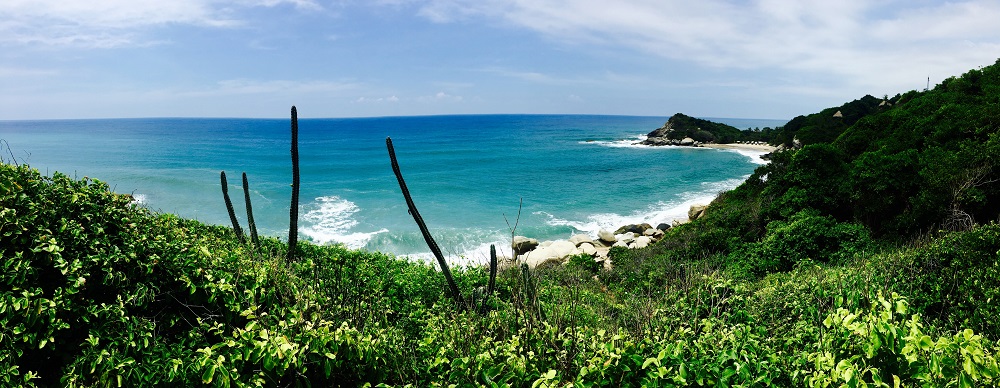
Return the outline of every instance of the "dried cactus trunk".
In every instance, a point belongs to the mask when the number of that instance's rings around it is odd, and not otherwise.
[[[524,306],[531,311],[533,317],[540,321],[545,321],[545,314],[538,302],[537,297],[537,291],[535,279],[526,263],[521,264],[524,304]]]
[[[299,192],[299,169],[298,146],[298,134],[297,111],[295,105],[291,109],[291,148],[292,170],[292,189],[290,209],[290,221],[288,243],[287,261],[291,262],[295,260],[295,252],[297,244],[297,239]]]
[[[245,201],[249,227],[251,236],[251,240],[254,247],[260,247],[259,239],[257,230],[253,215],[249,187],[246,173],[242,172],[242,178],[243,188],[245,196]]]
[[[460,292],[453,278],[448,265],[439,247],[431,235],[427,227],[419,213],[410,195],[399,167],[392,143],[391,138],[387,137],[386,142],[389,155],[393,171],[397,179],[410,213],[413,217],[421,232],[425,241],[434,255],[447,281],[453,297],[461,310],[466,308]]]
[[[489,281],[480,311],[480,315],[481,314],[485,313],[487,301],[491,297],[495,287],[495,283],[497,272],[498,262],[495,245],[491,244],[490,249],[490,274]]]
[[[222,191],[226,207],[232,223],[234,232],[241,243],[245,243],[245,237],[237,219],[235,213],[228,191],[228,185],[226,175],[224,171],[221,171],[220,176]]]

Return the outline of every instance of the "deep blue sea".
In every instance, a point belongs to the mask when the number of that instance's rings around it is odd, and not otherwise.
[[[565,115],[464,115],[333,119],[299,119],[301,181],[300,236],[317,243],[334,243],[425,259],[430,257],[393,176],[384,142],[391,135],[403,174],[416,204],[442,249],[455,261],[473,264],[487,261],[489,243],[508,250],[510,233],[504,215],[513,226],[523,200],[516,234],[550,240],[641,222],[653,224],[684,218],[690,204],[709,202],[718,192],[736,187],[763,162],[754,152],[676,147],[649,147],[632,145],[644,134],[663,125],[669,117]],[[248,173],[255,218],[262,235],[287,236],[291,176],[289,119],[152,118],[76,120],[0,121],[4,160],[13,156],[48,175],[56,171],[79,177],[90,176],[108,183],[115,192],[133,194],[145,207],[215,224],[230,225],[220,190],[219,171],[226,170],[235,207],[246,228],[240,172]],[[782,126],[785,120],[711,119],[741,128]]]

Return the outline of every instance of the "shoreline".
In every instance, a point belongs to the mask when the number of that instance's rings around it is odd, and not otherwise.
[[[688,201],[683,205],[687,208],[687,214],[669,221],[661,223],[655,227],[650,224],[650,220],[638,221],[641,223],[623,225],[614,232],[601,227],[596,236],[592,236],[590,231],[583,230],[576,226],[572,226],[583,233],[574,235],[567,240],[563,239],[547,241],[540,241],[526,236],[516,236],[512,242],[513,257],[508,260],[524,263],[533,268],[548,263],[563,263],[567,257],[582,254],[590,256],[598,263],[608,269],[612,264],[607,254],[611,247],[619,246],[631,249],[643,248],[661,239],[668,229],[700,218],[706,211],[708,206],[717,196],[717,194],[711,198],[702,198],[696,201]],[[653,147],[669,146],[714,149],[735,151],[745,155],[752,154],[758,158],[762,155],[778,151],[779,148],[763,143],[732,143],[722,144],[714,143],[689,145],[657,144],[645,144],[641,142],[632,144]],[[767,163],[767,159],[763,159],[756,163]]]
[[[731,149],[753,151],[769,153],[777,150],[779,148],[766,144],[756,144],[734,143],[721,144],[715,143],[711,143],[709,144],[702,144],[699,146],[704,148],[725,149]]]

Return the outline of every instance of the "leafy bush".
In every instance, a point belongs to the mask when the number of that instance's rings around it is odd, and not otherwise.
[[[746,249],[729,255],[732,262],[758,276],[771,272],[789,270],[798,263],[808,259],[820,262],[838,261],[855,255],[871,247],[872,242],[867,230],[861,225],[850,223],[838,223],[831,217],[819,215],[817,211],[802,211],[794,215],[787,221],[774,221],[768,225],[768,232],[762,240],[747,245]]]
[[[816,352],[809,355],[815,369],[806,375],[805,382],[811,386],[826,386],[838,384],[850,386],[863,386],[869,384],[877,386],[992,386],[1000,382],[1000,368],[995,357],[997,345],[967,329],[950,336],[933,337],[925,332],[923,322],[918,314],[907,316],[908,306],[906,299],[895,294],[887,298],[879,295],[876,303],[870,310],[862,312],[839,309],[827,317],[823,324],[828,330]]]
[[[594,260],[592,256],[584,254],[580,254],[569,257],[565,266],[569,268],[581,270],[590,275],[596,274],[602,268],[602,264]]]
[[[929,319],[937,320],[941,326],[956,331],[962,328],[969,328],[994,338],[1000,338],[1000,323],[995,318],[1000,315],[1000,309],[995,301],[1000,300],[1000,291],[994,286],[1000,283],[1000,224],[993,223],[971,231],[950,234],[940,239],[886,257],[882,260],[869,262],[867,270],[877,275],[875,282],[885,285],[909,299],[911,307]]]
[[[524,273],[516,267],[501,272],[486,315],[459,312],[446,296],[442,277],[430,266],[340,247],[300,244],[302,261],[285,263],[284,243],[264,238],[258,251],[241,244],[230,229],[148,212],[94,180],[77,181],[61,175],[46,179],[30,168],[2,165],[0,172],[2,282],[0,290],[0,383],[8,385],[167,385],[266,386],[306,384],[469,385],[734,385],[777,386],[899,379],[912,384],[963,383],[994,384],[996,345],[965,330],[949,330],[961,320],[986,329],[994,311],[975,301],[993,300],[1000,226],[989,225],[900,253],[870,256],[854,265],[867,237],[863,228],[809,211],[772,223],[758,248],[790,262],[794,270],[749,281],[731,277],[712,256],[695,260],[669,254],[663,243],[644,250],[613,249],[614,269],[593,279],[591,260],[573,259],[570,266]],[[925,322],[886,315],[872,295],[887,284],[914,295],[916,310],[946,314]],[[454,272],[461,289],[483,287],[485,269],[467,268]],[[691,238],[690,248],[704,243],[697,223],[670,231],[671,235]],[[935,294],[957,279],[964,279],[957,293]],[[934,296],[950,302],[947,309],[935,311]],[[822,258],[847,266],[823,267]],[[915,321],[921,335],[910,334]]]

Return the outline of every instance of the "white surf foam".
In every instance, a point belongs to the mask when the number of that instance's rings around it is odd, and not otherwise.
[[[729,149],[725,151],[734,152],[744,156],[748,157],[752,163],[764,165],[770,162],[761,157],[769,152],[740,149]]]
[[[699,204],[708,204],[715,199],[719,192],[733,189],[743,182],[749,175],[740,178],[714,182],[701,182],[702,190],[683,193],[676,200],[659,202],[644,209],[635,211],[627,215],[612,213],[600,213],[587,216],[585,220],[572,220],[560,218],[544,212],[533,213],[549,218],[546,223],[553,226],[569,226],[580,232],[585,233],[595,238],[601,229],[613,231],[622,226],[632,224],[648,223],[653,226],[663,223],[670,224],[674,221],[683,221],[687,220],[690,207]]]
[[[769,152],[744,149],[719,149],[708,147],[667,146],[656,146],[639,144],[649,137],[646,135],[638,135],[631,138],[609,141],[580,141],[579,144],[590,144],[613,148],[653,149],[674,149],[681,147],[686,149],[705,150],[717,150],[727,152],[734,152],[749,158],[751,163],[760,164],[765,164],[770,163],[761,157]]]
[[[638,144],[647,139],[647,135],[638,135],[632,138],[623,139],[619,140],[605,141],[594,140],[590,141],[582,141],[578,144],[587,144],[596,145],[613,148],[652,148],[653,146]]]
[[[467,266],[481,266],[488,265],[490,261],[490,246],[495,245],[498,258],[502,260],[511,256],[510,242],[510,236],[496,231],[476,230],[450,231],[450,233],[462,233],[464,242],[456,242],[454,236],[448,236],[449,232],[443,232],[439,230],[436,236],[441,238],[437,241],[449,266],[453,268]],[[402,254],[397,256],[432,264],[436,267],[437,260],[428,249],[422,252]]]
[[[351,232],[349,231],[359,223],[352,216],[361,210],[355,203],[336,196],[324,196],[315,199],[315,203],[311,205],[313,209],[305,213],[302,217],[309,225],[301,229],[301,233],[317,243],[322,244],[334,242],[343,244],[350,248],[357,249],[365,246],[370,239],[376,234],[388,232],[387,228],[372,232]]]
[[[148,198],[146,194],[132,194],[133,199],[131,203],[132,204],[141,206],[146,204],[148,200]]]

